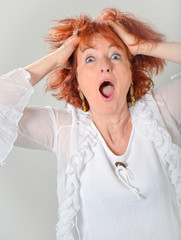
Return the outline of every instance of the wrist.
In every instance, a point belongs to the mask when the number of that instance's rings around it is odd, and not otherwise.
[[[59,67],[63,67],[63,62],[62,64],[61,56],[58,50],[60,49],[56,50],[50,54],[48,55],[49,61],[50,61],[52,66],[52,70],[53,70]]]
[[[148,42],[144,43],[139,44],[139,46],[137,52],[137,56],[138,54],[145,55],[150,55],[151,57],[151,54],[154,48],[156,47],[157,43],[146,43]]]

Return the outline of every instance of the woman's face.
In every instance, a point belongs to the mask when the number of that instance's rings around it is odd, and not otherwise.
[[[123,107],[127,106],[127,93],[129,89],[130,85],[132,81],[132,76],[129,59],[128,61],[126,50],[123,44],[118,48],[114,46],[108,41],[100,34],[94,34],[90,40],[90,48],[84,44],[80,44],[77,50],[77,72],[76,72],[78,84],[78,89],[82,91],[88,102],[90,107],[90,111],[93,113],[95,112],[101,114],[112,114],[117,111],[121,111]]]

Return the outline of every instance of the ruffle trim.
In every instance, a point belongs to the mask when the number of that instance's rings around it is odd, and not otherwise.
[[[80,239],[79,230],[77,224],[77,214],[79,210],[81,205],[80,192],[80,180],[81,174],[87,162],[93,159],[95,151],[94,149],[96,145],[97,141],[97,134],[93,126],[89,112],[85,113],[79,109],[75,109],[68,105],[68,110],[72,111],[73,118],[75,122],[73,128],[77,133],[78,138],[77,140],[78,144],[76,150],[74,151],[74,155],[70,156],[70,161],[68,165],[65,178],[66,184],[65,188],[64,201],[60,209],[58,210],[59,220],[56,226],[57,235],[57,239],[62,240],[71,240]],[[75,239],[75,233],[78,236]]]
[[[30,96],[34,93],[34,89],[29,81],[30,77],[30,74],[22,68],[20,68],[3,75],[2,77],[3,81],[5,79],[7,83],[11,84],[12,82],[12,87],[15,88],[20,91],[21,90],[22,94],[23,95],[19,96],[19,99],[14,99],[13,98],[14,102],[12,102],[17,104],[16,106],[9,106],[5,104],[7,103],[0,103],[0,110],[1,108],[0,117],[0,130],[1,134],[0,141],[0,164],[1,166],[5,164],[5,160],[8,155],[11,151],[18,134],[18,123],[21,118],[23,115],[23,111],[29,100]]]
[[[135,108],[129,108],[133,119],[133,123],[142,133],[146,138],[154,142],[155,147],[157,151],[161,158],[163,164],[166,168],[170,181],[173,186],[177,201],[179,210],[179,216],[181,221],[181,148],[177,145],[173,143],[171,137],[166,128],[162,118],[159,112],[159,110],[153,97],[151,94],[146,94],[140,101],[136,102]],[[159,114],[154,114],[157,112]]]

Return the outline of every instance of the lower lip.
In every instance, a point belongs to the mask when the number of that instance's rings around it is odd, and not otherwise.
[[[114,97],[115,93],[115,90],[114,90],[111,96],[108,98],[105,97],[99,92],[100,95],[103,100],[103,101],[108,102],[112,101]]]

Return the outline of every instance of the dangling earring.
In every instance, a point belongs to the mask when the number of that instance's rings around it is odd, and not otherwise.
[[[79,90],[79,95],[82,101],[82,108],[85,113],[87,111],[86,107],[85,100],[83,93]]]
[[[130,90],[130,95],[133,108],[135,105],[134,91],[133,87],[133,83],[131,83]]]

